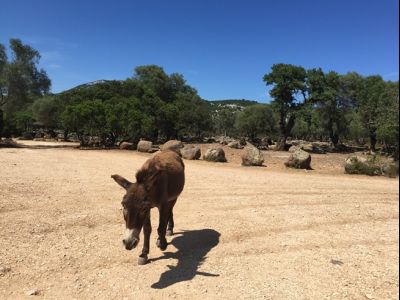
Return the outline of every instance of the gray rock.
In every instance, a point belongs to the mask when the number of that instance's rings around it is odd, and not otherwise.
[[[180,149],[180,152],[183,158],[185,159],[192,160],[196,160],[200,158],[201,156],[201,151],[199,147],[197,146],[190,145],[186,145],[184,148]]]
[[[39,294],[39,290],[37,289],[32,289],[26,292],[27,297],[28,296],[40,295]]]
[[[226,145],[229,147],[235,149],[241,149],[244,147],[242,146],[241,145],[239,141],[233,141],[231,142],[230,142]]]
[[[394,178],[398,176],[399,174],[399,162],[397,161],[398,162],[387,163],[382,166],[381,170],[383,175],[387,177]]]
[[[119,146],[120,149],[123,150],[135,150],[134,144],[129,142],[122,142]]]
[[[182,149],[184,146],[182,142],[178,140],[170,140],[168,141],[160,147],[161,149],[161,151],[165,151],[170,150],[179,153],[180,149]]]
[[[244,149],[241,157],[242,159],[242,165],[245,166],[260,166],[263,164],[264,160],[264,156],[262,152],[253,145],[249,143],[248,143],[246,147]]]
[[[137,146],[137,151],[142,152],[149,153],[149,150],[150,152],[153,146],[152,142],[150,141],[142,140],[140,141],[139,142]]]
[[[203,157],[204,160],[216,162],[226,162],[227,160],[226,161],[224,150],[220,147],[214,147],[207,149],[207,150]]]
[[[300,146],[296,145],[293,145],[289,148],[288,152],[293,153],[298,150],[301,149]]]
[[[287,162],[284,164],[288,167],[299,169],[311,169],[311,155],[305,151],[300,149],[298,149],[293,153],[291,154]]]
[[[358,155],[352,155],[346,159],[345,168],[345,173],[350,174],[362,174],[372,176],[381,175],[382,173],[381,167],[374,163],[373,159],[369,159],[366,157]]]

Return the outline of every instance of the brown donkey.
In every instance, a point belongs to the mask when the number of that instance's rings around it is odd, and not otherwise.
[[[130,250],[136,247],[139,241],[139,235],[143,226],[144,234],[144,243],[141,255],[139,256],[138,263],[141,265],[147,263],[149,250],[149,241],[151,232],[150,209],[156,207],[159,209],[159,221],[157,245],[161,250],[165,250],[167,247],[166,235],[172,235],[174,226],[173,213],[173,209],[178,197],[182,191],[185,183],[184,168],[184,164],[180,156],[176,153],[172,151],[165,151],[157,154],[145,162],[141,169],[136,174],[136,182],[132,183],[126,179],[118,175],[111,176],[119,185],[125,188],[126,192],[121,203],[123,207],[123,214],[126,225],[126,231],[123,243],[126,249]]]

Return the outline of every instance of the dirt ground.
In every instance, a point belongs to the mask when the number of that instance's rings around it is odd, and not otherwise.
[[[158,212],[152,211],[153,234],[151,238],[150,264],[137,266],[137,258],[142,246],[129,252],[122,245],[123,220],[121,206],[123,191],[109,176],[116,173],[133,180],[135,172],[150,155],[129,151],[84,151],[71,148],[42,148],[40,149],[0,149],[0,299],[40,298],[51,299],[313,299],[399,299],[399,180],[380,177],[351,176],[343,174],[343,163],[346,156],[337,154],[313,155],[312,171],[288,170],[282,165],[289,154],[281,152],[266,152],[266,167],[240,167],[240,150],[227,150],[228,163],[212,163],[204,161],[186,161],[186,186],[175,207],[175,236],[168,238],[170,244],[164,253],[155,246]],[[31,291],[37,292],[37,296],[26,296]]]

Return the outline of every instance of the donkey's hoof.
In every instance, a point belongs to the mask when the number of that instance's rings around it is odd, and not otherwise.
[[[163,251],[166,250],[167,246],[167,242],[165,241],[166,242],[161,242],[160,238],[159,240],[158,238],[156,244],[158,248]]]
[[[138,261],[138,265],[143,265],[147,264],[148,260],[147,254],[146,256],[139,256]]]
[[[171,229],[166,231],[166,236],[172,236],[173,234],[173,230]]]

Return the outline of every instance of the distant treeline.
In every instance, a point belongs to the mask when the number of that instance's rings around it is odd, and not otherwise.
[[[96,136],[106,145],[111,146],[122,140],[137,141],[141,138],[161,141],[174,138],[183,139],[201,139],[206,136],[223,135],[253,138],[268,136],[278,141],[278,148],[283,148],[288,137],[310,140],[329,140],[335,146],[344,141],[351,141],[361,144],[369,144],[372,150],[378,144],[393,152],[398,151],[399,139],[399,82],[384,81],[379,75],[365,77],[353,72],[342,75],[333,71],[325,72],[319,68],[307,70],[302,67],[288,64],[275,64],[263,78],[266,85],[271,86],[270,95],[273,100],[269,105],[243,99],[233,100],[207,101],[201,99],[196,90],[185,82],[183,76],[177,73],[166,74],[162,67],[154,65],[136,67],[132,77],[125,80],[100,81],[92,84],[86,84],[58,94],[49,94],[50,82],[45,71],[36,69],[41,55],[36,50],[16,39],[11,39],[10,44],[12,59],[7,58],[4,45],[0,45],[0,86],[2,90],[0,104],[0,133],[4,136],[28,134],[39,128],[51,131],[62,129],[66,135],[73,132],[83,141],[84,136]]]

